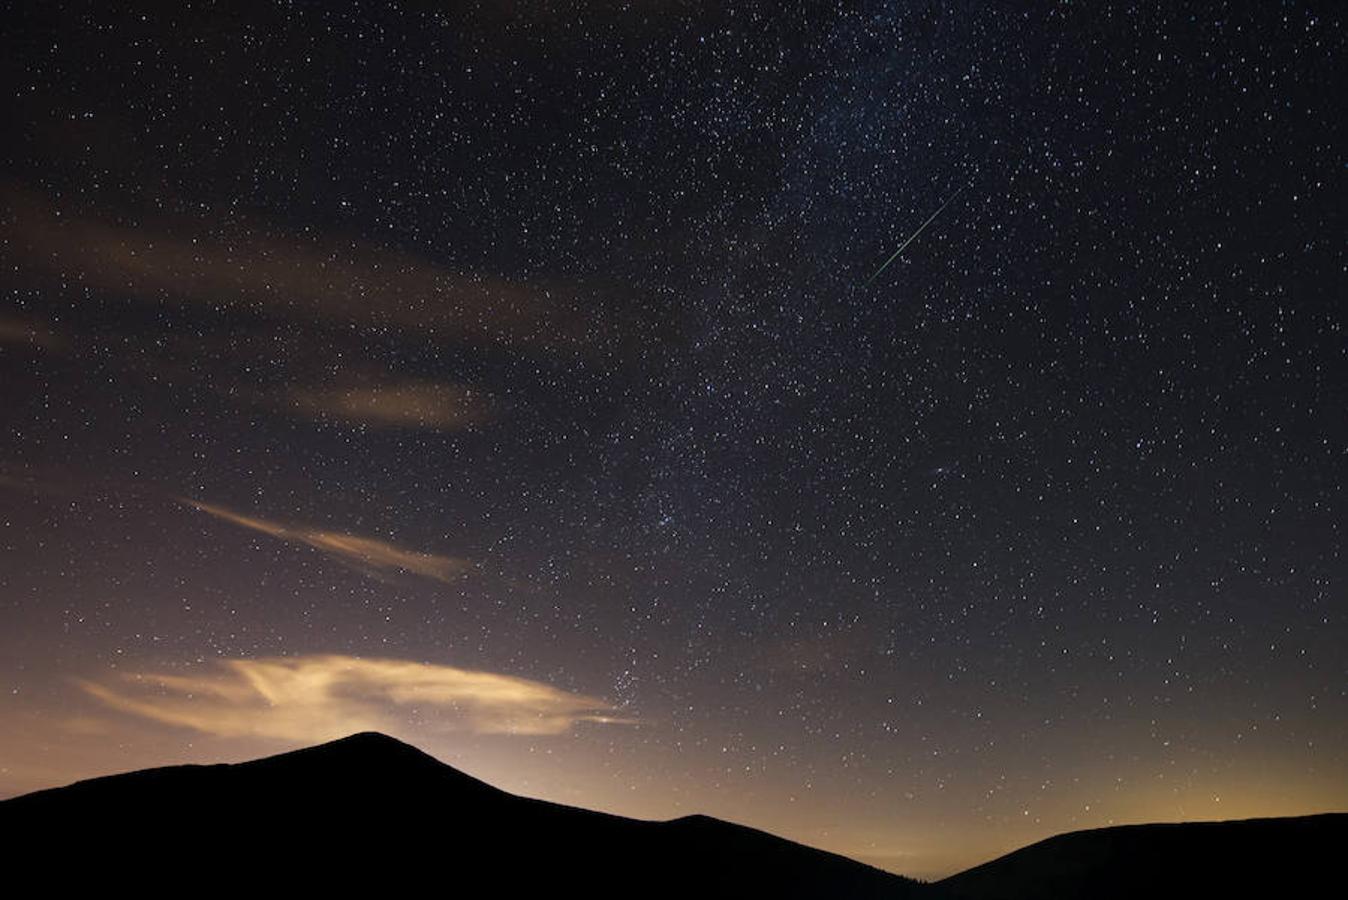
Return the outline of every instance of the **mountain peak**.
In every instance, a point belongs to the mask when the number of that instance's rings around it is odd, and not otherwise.
[[[325,777],[366,780],[374,777],[385,784],[391,779],[429,777],[452,780],[490,790],[496,790],[430,755],[414,746],[381,732],[363,731],[324,743],[279,754],[239,765],[245,767],[294,770],[307,776],[325,773]]]
[[[372,731],[355,733],[320,744],[281,753],[254,762],[318,759],[353,761],[381,765],[418,759],[440,765],[444,765],[416,747],[383,733]]]
[[[411,745],[384,733],[375,731],[362,731],[318,745],[318,747],[347,747],[367,749],[386,749],[417,750]]]

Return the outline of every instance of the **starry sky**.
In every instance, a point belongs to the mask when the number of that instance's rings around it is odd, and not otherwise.
[[[150,764],[249,758],[369,728],[387,731],[505,789],[639,817],[715,814],[914,876],[935,877],[1059,831],[1127,822],[1290,814],[1348,808],[1348,566],[1342,554],[1348,432],[1348,347],[1344,327],[1344,29],[1337,3],[1005,4],[496,2],[385,7],[379,4],[20,4],[5,25],[0,247],[0,797]]]

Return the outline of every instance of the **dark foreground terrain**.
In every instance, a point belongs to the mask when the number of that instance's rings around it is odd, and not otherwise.
[[[0,843],[9,880],[34,881],[43,896],[119,888],[138,894],[220,895],[245,891],[268,897],[286,891],[462,896],[925,898],[959,900],[1043,898],[1330,896],[1343,887],[1330,880],[1332,854],[1348,846],[1348,814],[1217,823],[1129,826],[1060,835],[929,886],[744,827],[697,815],[664,822],[639,821],[511,795],[478,781],[393,738],[370,733],[238,765],[168,767],[90,780],[0,802]],[[1329,894],[1310,891],[1322,879]]]
[[[1306,898],[1348,895],[1336,857],[1348,850],[1348,813],[1218,822],[1121,826],[1062,834],[1034,844],[938,882],[944,900],[1027,900],[1033,898],[1096,900],[1176,898]]]
[[[842,857],[708,817],[692,816],[665,822],[640,821],[515,796],[478,781],[402,742],[367,732],[319,746],[235,765],[181,766],[99,778],[0,802],[0,852],[10,879],[35,875],[44,895],[71,895],[71,889],[120,885],[136,893],[218,894],[245,891],[274,897],[280,890],[366,892],[375,897],[405,893],[445,897],[821,897],[900,898],[915,896],[916,883]]]

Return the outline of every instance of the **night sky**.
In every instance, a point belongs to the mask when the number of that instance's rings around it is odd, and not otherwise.
[[[1342,552],[1348,441],[1348,337],[1345,333],[1344,34],[1340,4],[1025,4],[499,3],[397,9],[317,3],[151,5],[25,3],[5,16],[0,247],[0,797],[150,764],[246,759],[374,727],[511,791],[647,818],[707,812],[919,877],[943,874],[1055,832],[1112,823],[1292,814],[1348,808],[1348,564]]]

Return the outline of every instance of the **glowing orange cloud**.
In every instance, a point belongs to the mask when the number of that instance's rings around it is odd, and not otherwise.
[[[617,723],[612,707],[595,698],[563,691],[540,682],[501,674],[391,659],[368,659],[339,655],[314,655],[289,658],[239,659],[224,661],[210,671],[188,675],[119,672],[112,681],[76,680],[85,691],[114,709],[155,721],[188,728],[217,737],[246,737],[311,742],[362,730],[399,731],[399,709],[417,707],[418,719],[433,728],[487,734],[555,735],[567,732],[578,722]]]
[[[244,515],[222,507],[191,500],[183,500],[185,504],[220,519],[288,542],[306,545],[368,574],[379,575],[402,571],[448,583],[469,569],[471,564],[465,559],[404,549],[382,540],[301,526],[292,526]]]

